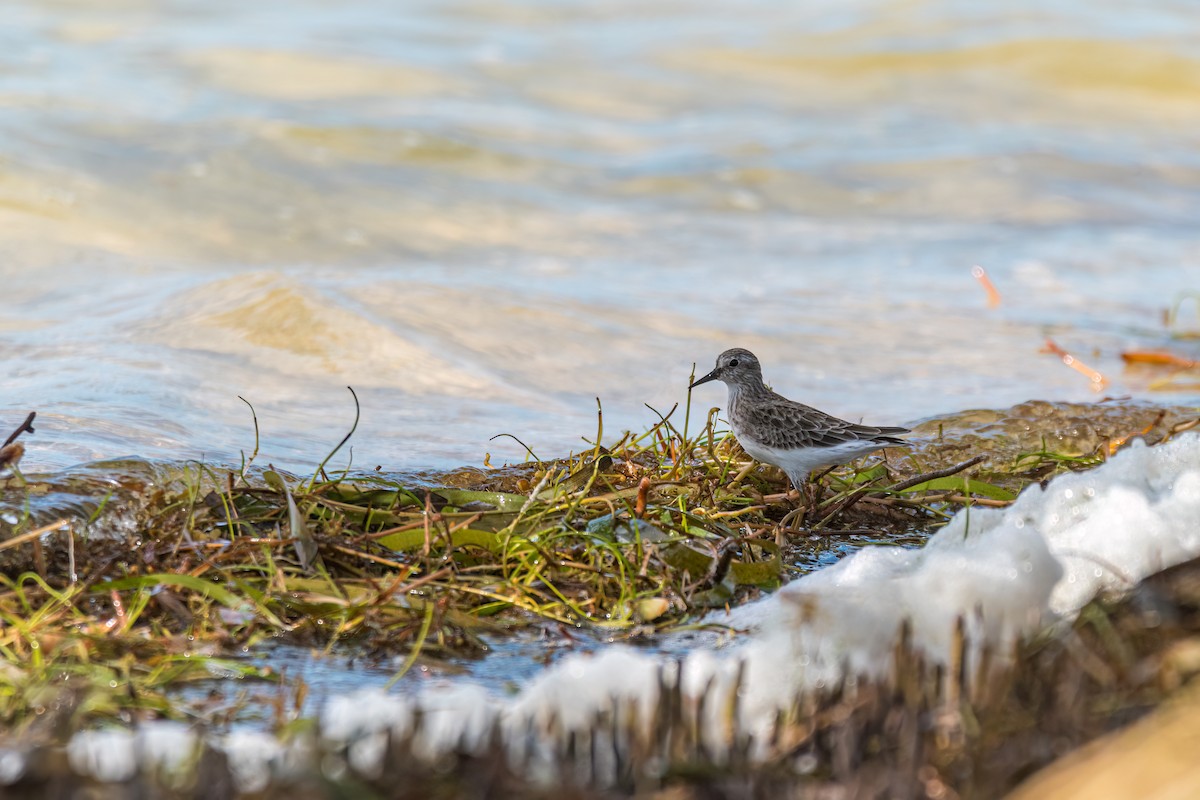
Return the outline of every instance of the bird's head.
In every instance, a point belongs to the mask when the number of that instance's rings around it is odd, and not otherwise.
[[[753,385],[762,381],[761,366],[756,356],[745,348],[732,348],[720,354],[717,359],[715,368],[706,375],[694,381],[689,388],[693,388],[702,384],[715,380],[719,380],[729,385]]]

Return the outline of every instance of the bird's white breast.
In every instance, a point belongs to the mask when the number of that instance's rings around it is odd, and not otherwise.
[[[735,429],[734,433],[743,449],[756,460],[779,467],[785,471],[793,482],[797,484],[804,481],[812,470],[846,463],[880,449],[885,446],[875,442],[856,440],[825,447],[808,447],[787,449],[771,447],[748,437],[742,432]]]

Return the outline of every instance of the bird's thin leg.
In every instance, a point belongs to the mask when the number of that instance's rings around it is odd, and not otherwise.
[[[821,496],[821,488],[820,479],[832,469],[832,467],[806,481],[804,485],[807,495],[807,506],[815,510],[818,507]]]
[[[807,482],[807,473],[798,477],[792,474],[788,474],[787,476],[790,487],[786,494],[786,499],[795,503],[804,504],[805,494],[805,489]]]

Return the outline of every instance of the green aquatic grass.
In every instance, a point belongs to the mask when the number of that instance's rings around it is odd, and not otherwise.
[[[581,451],[550,461],[529,453],[524,463],[448,475],[442,487],[379,473],[328,470],[349,433],[309,476],[257,465],[260,438],[255,417],[255,445],[236,468],[189,462],[141,491],[133,534],[98,538],[88,531],[130,504],[130,496],[106,487],[86,520],[63,520],[38,530],[32,513],[21,516],[0,554],[22,568],[0,579],[0,720],[19,727],[40,717],[56,692],[70,688],[72,720],[150,715],[202,720],[234,712],[181,701],[174,688],[228,674],[271,682],[279,677],[244,656],[277,641],[363,656],[401,656],[398,681],[420,660],[483,654],[487,638],[520,628],[568,626],[631,637],[691,625],[708,608],[738,603],[778,587],[821,542],[850,533],[872,543],[909,542],[934,530],[960,507],[1008,504],[1020,487],[1055,471],[1092,467],[1103,458],[1062,455],[1045,447],[1004,464],[934,460],[920,446],[833,470],[806,489],[814,505],[806,520],[796,520],[783,473],[751,462],[721,424],[715,408],[695,432],[674,423],[678,407],[654,414],[653,425],[605,445],[603,411],[598,405],[596,432]],[[26,507],[38,486],[11,480],[0,489],[23,495]]]

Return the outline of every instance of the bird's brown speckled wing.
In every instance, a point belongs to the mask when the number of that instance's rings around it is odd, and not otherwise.
[[[783,449],[802,447],[825,447],[854,441],[877,442],[882,446],[904,444],[896,435],[910,432],[904,427],[879,427],[856,424],[840,419],[814,408],[774,395],[767,397],[757,397],[751,402],[740,402],[737,410],[738,426],[748,433],[756,440],[769,447]]]

